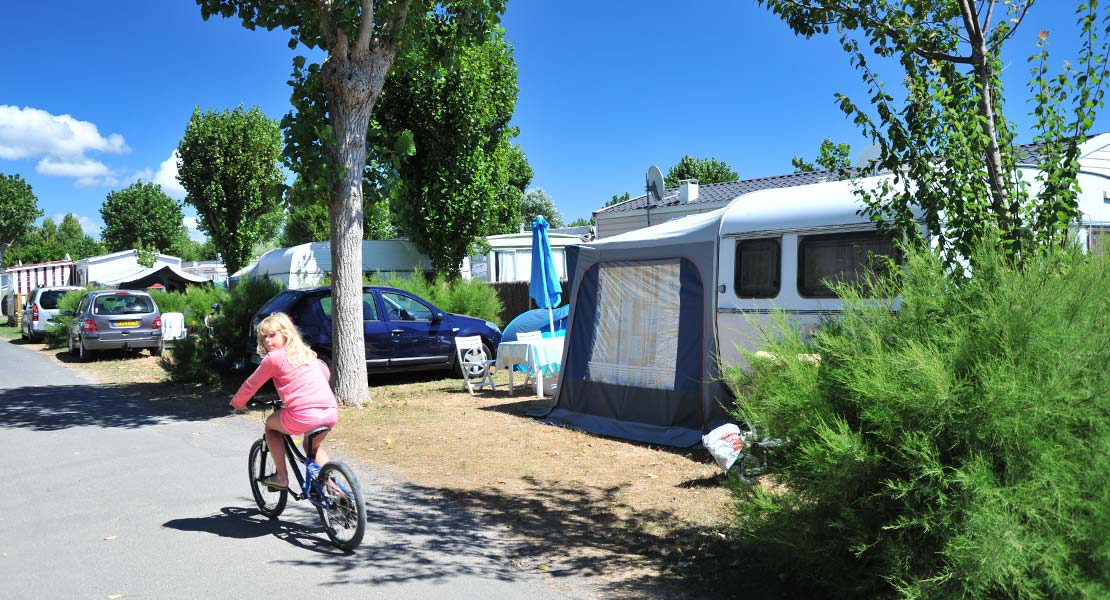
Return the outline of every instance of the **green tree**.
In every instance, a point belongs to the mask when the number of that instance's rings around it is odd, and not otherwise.
[[[700,185],[736,181],[738,177],[738,173],[732,170],[725,162],[709,157],[701,159],[697,159],[685,154],[678,162],[668,170],[664,180],[667,187],[678,187],[680,181],[686,179],[697,179]]]
[[[73,260],[77,260],[105,253],[103,244],[84,232],[76,215],[72,213],[66,213],[58,227],[58,240],[64,251],[64,255],[69,255]]]
[[[66,214],[59,226],[52,218],[47,218],[37,227],[31,227],[8,250],[6,257],[10,265],[18,262],[33,263],[61,260],[68,256],[74,260],[103,253],[103,245],[90,236],[84,233],[76,216],[72,214]]]
[[[567,224],[567,227],[592,226],[596,225],[596,219],[591,215],[590,219],[583,218],[579,218]]]
[[[200,242],[184,237],[174,249],[172,254],[187,262],[211,260],[217,260],[219,251],[210,239]]]
[[[551,228],[563,227],[563,220],[552,199],[542,188],[535,188],[524,193],[522,201],[521,216],[523,222],[528,226],[537,215],[543,215]]]
[[[459,22],[458,32],[463,39],[486,32],[485,22],[496,21],[504,10],[504,0],[461,0],[434,2],[427,0],[333,0],[328,2],[255,0],[198,0],[203,17],[238,15],[246,28],[286,29],[291,32],[290,48],[300,44],[329,53],[318,70],[318,90],[305,89],[303,79],[293,78],[293,103],[298,112],[282,123],[295,133],[287,137],[286,155],[292,163],[317,166],[296,173],[332,190],[329,204],[333,272],[335,391],[344,404],[360,404],[367,396],[362,313],[362,194],[369,122],[395,56],[405,46],[419,45],[424,28],[415,26],[431,18]],[[295,72],[304,68],[304,57],[294,58]],[[472,20],[482,26],[471,30],[466,24]],[[311,155],[321,156],[324,160],[304,160]]]
[[[203,111],[195,109],[177,150],[180,157],[178,179],[187,192],[185,202],[195,207],[198,213],[198,228],[203,231],[218,249],[229,273],[234,273],[249,262],[251,249],[256,242],[273,237],[279,229],[283,215],[281,197],[283,178],[280,167],[282,143],[281,132],[278,123],[266,117],[257,106],[246,111],[241,106],[232,111]]]
[[[606,202],[605,207],[613,206],[620,203],[625,202],[631,199],[630,193],[625,191],[622,195],[613,195],[610,201]]]
[[[846,170],[851,166],[850,155],[850,145],[844,143],[836,144],[830,138],[825,138],[820,145],[818,156],[815,160],[815,164],[796,156],[791,161],[796,173],[817,171],[817,169],[839,171]]]
[[[159,252],[167,252],[176,246],[181,237],[186,235],[183,219],[182,205],[165,194],[159,184],[140,181],[125,188],[109,193],[100,210],[101,217],[105,224],[101,234],[102,241],[109,252],[114,252],[139,248],[143,243],[145,248]]]
[[[476,240],[488,234],[516,231],[521,221],[521,182],[531,180],[531,170],[521,150],[509,141],[518,131],[509,125],[517,99],[516,66],[509,47],[493,22],[488,23],[489,31],[480,41],[453,50],[457,24],[436,19],[427,23],[424,45],[398,56],[374,114],[383,132],[410,131],[415,149],[396,162],[398,179],[390,204],[401,230],[431,261],[435,270],[451,278],[458,277],[462,259],[470,253]]]
[[[1080,31],[1080,56],[1053,76],[1048,69],[1047,31],[1038,35],[1038,51],[1032,58],[1031,102],[1036,123],[1034,141],[1041,143],[1040,190],[1034,197],[1018,175],[1015,139],[1012,125],[1004,118],[1001,82],[1003,45],[1015,36],[1033,1],[941,2],[877,0],[757,0],[785,20],[796,33],[808,37],[834,30],[868,88],[873,113],[843,94],[835,95],[841,109],[881,148],[877,168],[903,175],[874,189],[860,191],[874,220],[893,219],[896,227],[924,243],[915,224],[919,209],[949,262],[968,255],[976,240],[998,233],[1006,250],[1016,257],[1037,243],[1062,242],[1077,214],[1077,156],[1098,107],[1102,106],[1107,70],[1107,15],[1100,19],[1097,0],[1076,5]],[[872,63],[874,56],[899,63],[906,96],[902,107],[885,87]]]
[[[311,189],[303,178],[297,178],[287,193],[285,227],[281,237],[283,245],[287,247],[312,242],[329,240],[331,235],[327,201],[328,190]],[[365,180],[363,218],[364,238],[368,240],[384,240],[396,237],[395,229],[392,224],[388,198],[378,199],[375,192]]]
[[[18,175],[5,175],[0,172],[0,265],[9,264],[4,262],[5,254],[15,241],[24,235],[38,217],[42,215],[42,211],[38,209],[37,198],[34,194],[30,185]]]

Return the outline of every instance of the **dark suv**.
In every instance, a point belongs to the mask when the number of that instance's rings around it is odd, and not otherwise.
[[[363,316],[366,364],[369,373],[380,373],[425,370],[452,369],[461,377],[454,346],[454,337],[478,335],[483,339],[486,358],[492,359],[502,334],[496,324],[478,318],[446,313],[420,297],[400,289],[366,285],[363,289]],[[330,363],[332,352],[332,299],[330,286],[311,289],[282,291],[263,306],[254,317],[248,342],[254,363],[260,360],[254,353],[256,345],[256,326],[269,314],[279,312],[287,313],[300,330],[305,342],[316,351],[319,357]]]
[[[68,349],[83,361],[90,360],[94,351],[110,349],[149,349],[152,355],[159,356],[162,335],[161,316],[159,309],[151,296],[144,291],[132,290],[99,290],[88,292],[81,298],[72,314],[73,321],[68,339]]]

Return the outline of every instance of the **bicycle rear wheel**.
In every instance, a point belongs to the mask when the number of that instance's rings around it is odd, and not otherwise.
[[[287,503],[288,491],[272,489],[260,483],[263,479],[272,475],[276,472],[276,467],[272,456],[268,449],[264,439],[259,439],[252,445],[249,456],[249,474],[251,491],[261,513],[270,518],[276,518],[282,513]]]
[[[318,489],[323,498],[315,503],[326,532],[333,544],[344,550],[352,550],[360,544],[364,536],[366,523],[366,509],[360,485],[349,467],[341,462],[331,461],[321,468],[317,481]]]

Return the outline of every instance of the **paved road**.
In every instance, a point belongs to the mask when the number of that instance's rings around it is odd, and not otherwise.
[[[280,520],[272,521],[258,515],[247,485],[246,454],[261,422],[234,416],[181,411],[150,399],[150,387],[97,385],[51,359],[0,340],[0,448],[7,460],[0,504],[0,596],[11,598],[256,598],[279,593],[286,597],[367,598],[412,599],[526,598],[537,600],[588,596],[588,584],[562,581],[556,590],[542,575],[512,565],[513,546],[493,530],[452,509],[449,504],[362,467],[356,470],[366,492],[370,525],[362,547],[348,555],[331,547],[312,507],[292,501]]]

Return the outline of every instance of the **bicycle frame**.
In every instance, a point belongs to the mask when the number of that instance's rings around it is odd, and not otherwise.
[[[285,450],[285,457],[292,473],[298,481],[299,493],[290,487],[289,492],[295,501],[307,499],[314,504],[319,503],[309,492],[317,487],[315,474],[319,472],[321,466],[308,459],[307,455],[298,448],[292,436],[288,434],[282,434]],[[310,444],[314,442],[315,435],[310,435],[305,442]],[[265,444],[265,436],[263,436],[264,452],[269,452],[269,448]],[[305,465],[303,474],[299,465]]]

